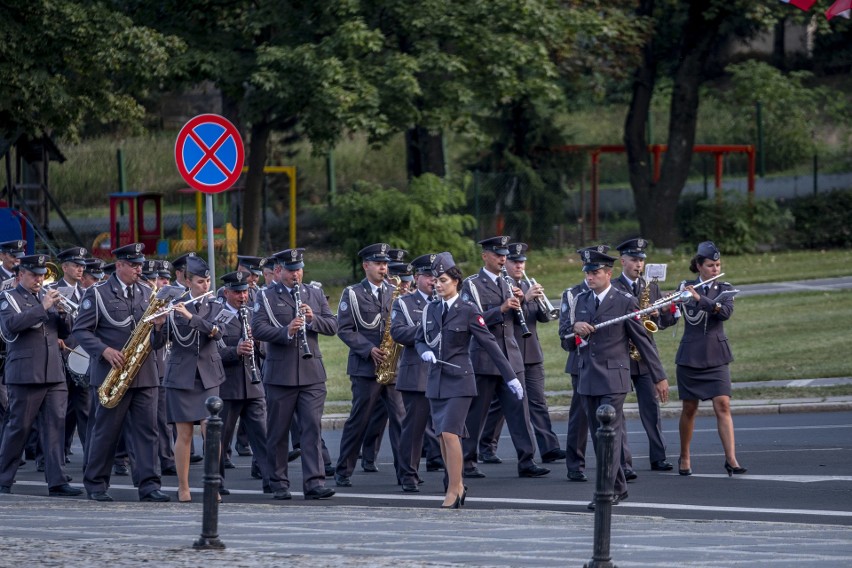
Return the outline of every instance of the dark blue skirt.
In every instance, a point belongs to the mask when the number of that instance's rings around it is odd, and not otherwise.
[[[709,400],[718,396],[731,396],[732,389],[730,372],[728,364],[702,369],[680,365],[676,367],[678,394],[679,400]]]
[[[444,399],[429,399],[431,411],[433,427],[435,434],[439,435],[443,432],[454,434],[462,438],[467,438],[469,434],[465,424],[466,420],[473,397],[455,397]]]

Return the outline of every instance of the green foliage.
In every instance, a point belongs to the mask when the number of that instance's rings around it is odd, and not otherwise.
[[[829,247],[852,247],[852,189],[846,189],[797,198],[791,202],[790,209],[794,218],[793,231],[791,239],[793,245],[810,248]]]
[[[37,136],[46,131],[59,136],[77,140],[84,125],[117,124],[138,128],[145,113],[138,99],[146,95],[147,89],[170,72],[170,58],[183,48],[177,38],[164,36],[150,29],[134,25],[133,21],[110,8],[109,3],[62,0],[14,0],[3,4],[3,16],[0,20],[0,108],[0,137],[9,138],[21,133]]]
[[[690,195],[682,198],[678,207],[678,225],[682,239],[690,244],[712,239],[725,254],[741,254],[756,251],[759,246],[775,244],[792,223],[792,216],[788,210],[781,209],[773,199],[756,199],[750,204],[747,197],[735,191],[725,191],[720,202],[714,198],[706,199],[698,195]]]
[[[428,174],[412,180],[406,191],[383,187],[377,184],[359,183],[351,190],[339,195],[327,217],[327,223],[339,248],[343,250],[348,258],[356,259],[358,250],[371,243],[384,242],[409,251],[409,257],[432,252],[451,251],[459,262],[469,259],[475,253],[472,243],[465,233],[474,227],[474,219],[468,215],[458,213],[465,205],[465,193],[463,189],[435,176]]]

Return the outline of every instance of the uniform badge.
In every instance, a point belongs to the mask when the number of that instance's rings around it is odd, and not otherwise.
[[[485,327],[485,323],[484,318],[480,315],[478,316],[477,317],[477,322],[483,327]]]
[[[396,315],[396,311],[395,310],[391,312],[391,320],[393,321],[395,319]]]
[[[83,301],[82,306],[83,309],[87,309],[91,308],[92,304],[91,300],[89,299],[87,299]]]
[[[339,305],[339,309],[344,312],[348,310],[348,306],[347,302],[343,301],[341,301]]]
[[[1,305],[0,303],[0,310],[6,310],[9,306],[9,305],[8,301],[3,301]]]
[[[260,308],[260,304],[259,302],[255,302],[252,308],[253,312],[258,312]]]
[[[468,293],[466,291],[462,296],[462,300],[466,302],[470,301],[470,297]]]
[[[561,309],[562,313],[563,312],[567,311],[568,307],[566,304],[562,304]]]

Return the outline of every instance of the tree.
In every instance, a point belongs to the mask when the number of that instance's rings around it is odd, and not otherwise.
[[[723,47],[733,38],[747,39],[774,22],[773,9],[764,4],[743,0],[696,0],[686,3],[673,0],[640,0],[636,13],[638,17],[652,21],[652,29],[644,45],[642,61],[635,71],[631,100],[624,130],[629,172],[641,233],[658,247],[671,248],[678,243],[677,225],[674,221],[679,198],[687,178],[694,146],[699,100],[699,88],[706,80],[719,74],[724,65]],[[669,74],[673,83],[667,139],[668,149],[663,160],[659,180],[653,181],[646,135],[649,111],[656,81],[661,74]]]
[[[149,28],[135,25],[131,19],[111,9],[107,3],[63,0],[13,0],[3,3],[0,25],[0,125],[0,155],[5,154],[11,144],[23,133],[36,138],[45,133],[76,140],[85,125],[105,124],[138,127],[144,115],[144,108],[139,102],[151,86],[171,72],[170,59],[182,49],[182,43],[176,38],[162,35]]]

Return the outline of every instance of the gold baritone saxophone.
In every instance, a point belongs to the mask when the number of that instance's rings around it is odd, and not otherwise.
[[[394,284],[394,289],[392,294],[391,309],[385,323],[382,339],[379,348],[385,352],[386,356],[383,362],[377,366],[376,373],[376,379],[379,384],[386,385],[394,383],[397,374],[398,362],[403,350],[403,346],[393,341],[391,334],[391,325],[392,321],[393,303],[401,296],[400,278],[392,275],[388,280]]]
[[[145,322],[145,318],[159,311],[169,302],[168,298],[160,300],[156,299],[157,289],[153,288],[148,307],[121,351],[126,363],[121,368],[112,368],[98,390],[98,398],[101,405],[107,408],[113,408],[118,405],[129,388],[145,361],[151,350],[150,339],[150,332],[154,325],[153,320]]]

